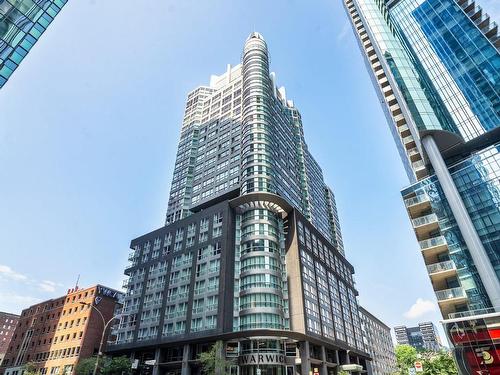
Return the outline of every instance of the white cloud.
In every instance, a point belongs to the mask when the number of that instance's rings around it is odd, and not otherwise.
[[[0,264],[0,277],[16,281],[27,281],[28,277],[27,276],[17,272],[12,269],[8,266]]]
[[[48,292],[55,292],[57,287],[61,286],[62,285],[55,282],[47,280],[44,280],[38,284],[39,288],[43,291]]]
[[[436,306],[433,302],[429,300],[425,300],[421,298],[418,298],[415,303],[411,306],[409,310],[403,314],[406,318],[410,319],[414,319],[422,316],[430,312],[436,311]]]
[[[41,301],[41,299],[26,295],[15,294],[11,293],[0,292],[0,310],[5,311],[16,313],[20,313],[23,309],[28,307]]]
[[[349,31],[350,27],[348,20],[347,22],[346,20],[341,30],[337,36],[337,42],[340,42],[344,40],[344,39],[347,35]]]

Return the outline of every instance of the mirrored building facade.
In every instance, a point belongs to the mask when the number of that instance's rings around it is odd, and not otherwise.
[[[500,63],[498,26],[482,8],[471,0],[344,0],[344,5],[351,22],[379,97],[411,184],[401,191],[444,319],[454,319],[465,316],[475,317],[500,310],[500,224],[498,147],[500,140]]]
[[[15,70],[63,7],[68,0],[2,0],[0,3],[0,88],[2,88]]]

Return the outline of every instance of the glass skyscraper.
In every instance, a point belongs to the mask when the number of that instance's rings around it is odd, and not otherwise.
[[[471,351],[469,371],[491,371],[489,360],[480,360],[482,348],[486,352],[496,353],[495,340],[490,337],[483,343],[480,338],[475,344],[466,328],[458,326],[477,320],[477,326],[484,325],[483,316],[497,316],[493,321],[500,322],[500,157],[499,153],[500,137],[500,39],[497,25],[473,0],[344,0],[344,5],[351,21],[373,82],[383,106],[389,125],[411,183],[402,193],[445,322],[449,323],[451,341],[457,345],[457,354],[467,345]]]
[[[353,274],[354,270],[345,257],[334,193],[324,182],[322,170],[309,151],[304,136],[301,115],[282,87],[278,88],[275,74],[269,71],[269,51],[260,33],[252,33],[245,42],[241,63],[233,67],[229,65],[224,75],[212,76],[209,86],[200,86],[188,94],[170,193],[165,226],[131,241],[130,264],[124,272],[129,276],[124,285],[127,289],[123,310],[125,314],[115,332],[117,341],[110,348],[110,353],[132,355],[141,368],[153,362],[153,374],[200,374],[199,355],[217,341],[223,342],[221,355],[231,363],[226,373],[248,375],[262,373],[272,375],[321,373],[327,375],[336,373],[336,369],[371,372],[369,356],[364,345]]]
[[[40,37],[68,0],[0,0],[0,89],[4,86],[6,82]]]

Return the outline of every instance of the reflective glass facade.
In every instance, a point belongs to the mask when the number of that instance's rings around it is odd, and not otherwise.
[[[414,200],[423,199],[428,199],[430,204],[427,210],[420,217],[427,213],[436,215],[438,226],[430,233],[419,238],[424,256],[430,264],[445,263],[440,267],[445,267],[446,261],[452,261],[452,267],[457,271],[449,273],[449,277],[441,282],[434,282],[435,289],[442,290],[461,288],[465,291],[467,298],[456,304],[453,309],[446,309],[445,312],[486,309],[491,306],[490,302],[465,244],[464,240],[436,177],[432,176],[402,191],[404,197],[415,196]],[[483,150],[464,160],[450,167],[450,172],[491,261],[500,279],[500,154],[497,145]],[[445,246],[431,254],[427,255],[429,246],[429,239],[442,239]]]
[[[401,0],[390,9],[390,17],[428,75],[464,139],[469,140],[500,125],[500,55],[497,48],[490,42],[459,5],[455,0]]]
[[[500,250],[498,242],[500,206],[498,199],[498,135],[495,130],[500,123],[500,63],[498,27],[474,1],[459,0],[344,0],[345,5],[374,83],[389,120],[389,124],[407,171],[412,185],[401,191],[443,316],[492,307],[491,296],[496,290],[489,281],[491,277],[484,277],[487,268],[500,279],[499,266]],[[441,179],[449,174],[451,187],[444,188],[434,171],[441,173]],[[437,147],[439,158],[426,149],[431,144],[425,140],[431,139]],[[450,148],[457,147],[457,152],[450,152]]]
[[[68,0],[0,0],[0,87],[1,89],[11,75],[34,45]]]

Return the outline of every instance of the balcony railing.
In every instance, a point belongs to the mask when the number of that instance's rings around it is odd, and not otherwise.
[[[446,289],[444,290],[436,291],[436,296],[438,301],[445,301],[458,298],[467,298],[467,295],[465,291],[462,287],[455,287],[457,288]]]
[[[412,163],[412,167],[416,170],[422,169],[425,168],[425,164],[423,160],[419,160],[417,161]]]
[[[123,309],[123,313],[129,313],[135,311],[137,311],[139,308],[139,304],[135,304],[137,305],[132,305],[124,307]]]
[[[427,194],[421,194],[411,198],[405,199],[405,203],[406,207],[410,207],[421,203],[428,202],[429,202],[429,198]]]
[[[429,274],[432,274],[456,269],[454,262],[451,260],[447,261],[445,261],[428,265],[427,268]]]
[[[424,250],[434,247],[447,244],[446,240],[444,236],[439,236],[428,239],[419,242],[421,249],[422,250]]]
[[[494,313],[498,310],[490,306],[490,308],[479,309],[477,310],[472,310],[461,312],[450,313],[448,316],[450,319],[467,317],[479,315],[492,314]]]
[[[414,139],[412,135],[405,137],[402,139],[404,144],[408,144],[414,142]]]
[[[421,226],[437,222],[438,220],[437,215],[433,213],[428,215],[427,215],[413,219],[412,221],[413,225],[415,228]]]

